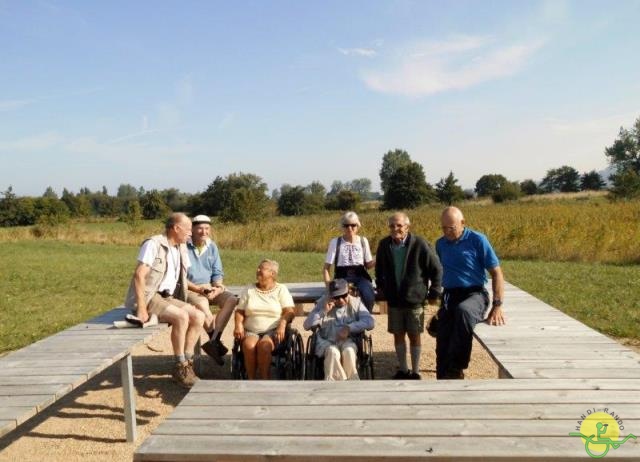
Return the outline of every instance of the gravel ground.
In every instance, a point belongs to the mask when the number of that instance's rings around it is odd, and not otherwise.
[[[171,373],[173,362],[168,332],[157,336],[151,344],[138,346],[133,352],[133,366],[137,396],[138,437],[134,443],[125,442],[122,392],[118,365],[109,368],[23,425],[16,431],[0,439],[0,461],[58,461],[62,462],[87,461],[131,461],[134,451],[186,395],[186,391],[171,381]],[[396,370],[392,336],[386,332],[386,315],[376,315],[376,328],[372,332],[376,378],[389,379]],[[465,373],[468,379],[498,378],[498,368],[486,352],[478,343],[474,343],[471,366]],[[424,333],[420,370],[423,380],[435,380],[435,341]],[[219,368],[206,355],[203,361],[204,379],[230,379],[228,354],[225,366]],[[231,324],[223,335],[223,342],[228,346],[232,345]],[[304,318],[298,316],[293,324],[300,329]]]

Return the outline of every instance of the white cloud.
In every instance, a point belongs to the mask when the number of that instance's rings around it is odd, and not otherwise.
[[[377,55],[376,50],[365,48],[338,48],[338,51],[342,54],[346,56],[352,56],[373,57]]]
[[[63,142],[63,137],[56,132],[50,131],[11,141],[0,141],[0,151],[22,152],[29,151],[37,151],[51,148]]]
[[[22,99],[20,100],[8,100],[0,101],[0,112],[4,112],[13,110],[21,108],[28,105],[32,104],[37,100],[31,99]]]
[[[520,72],[534,53],[543,46],[544,41],[536,41],[519,44],[493,46],[494,41],[487,37],[470,37],[464,36],[441,42],[422,42],[400,52],[397,62],[387,65],[388,70],[370,70],[362,72],[362,78],[368,88],[382,93],[397,94],[414,97],[422,97],[446,91],[465,89],[484,82],[510,76]]]

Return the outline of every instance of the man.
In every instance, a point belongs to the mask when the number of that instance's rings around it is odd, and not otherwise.
[[[396,212],[388,220],[390,235],[380,241],[376,255],[376,288],[383,293],[388,303],[388,331],[394,335],[394,343],[399,367],[393,379],[409,379],[420,380],[419,365],[421,350],[421,334],[424,329],[424,305],[427,300],[429,304],[435,304],[440,296],[442,270],[438,257],[430,246],[424,239],[409,232],[410,220],[406,213]],[[412,368],[409,372],[407,365],[405,336],[409,337]]]
[[[476,324],[484,319],[484,314],[489,304],[489,298],[484,286],[487,281],[486,270],[490,273],[492,280],[493,302],[487,321],[491,325],[505,325],[505,319],[502,307],[504,291],[504,281],[498,258],[485,235],[464,226],[465,222],[462,212],[457,207],[446,207],[442,213],[441,220],[443,235],[436,243],[436,250],[443,267],[443,302],[438,314],[436,353],[437,379],[463,379],[470,360],[473,330]]]
[[[190,264],[187,275],[188,281],[188,289],[187,301],[197,307],[205,316],[205,328],[211,340],[202,345],[202,349],[208,354],[220,365],[224,364],[224,356],[228,350],[222,343],[220,339],[222,333],[230,318],[237,303],[237,299],[232,293],[225,289],[223,282],[224,273],[220,256],[217,246],[210,238],[211,219],[204,215],[198,215],[193,219],[191,240],[187,242],[187,248]],[[211,303],[221,308],[215,319],[210,308]]]
[[[373,329],[374,325],[374,318],[360,299],[349,294],[348,282],[344,279],[335,279],[328,284],[328,294],[318,300],[314,309],[310,312],[303,325],[305,329],[309,330],[316,326],[318,330],[314,354],[319,357],[324,357],[324,371],[326,380],[359,380],[356,361],[357,347],[350,335]]]
[[[185,244],[191,235],[191,220],[183,213],[173,213],[166,221],[164,234],[153,236],[143,242],[138,257],[138,262],[125,301],[125,306],[133,311],[142,322],[146,322],[151,314],[156,314],[159,320],[171,324],[171,341],[176,361],[173,377],[181,386],[190,387],[198,380],[193,369],[193,352],[205,319],[204,314],[196,308],[186,302],[187,294],[187,281],[186,274],[189,264]]]

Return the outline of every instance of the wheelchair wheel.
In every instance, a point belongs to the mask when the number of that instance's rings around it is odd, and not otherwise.
[[[363,332],[358,339],[358,350],[357,354],[358,358],[358,373],[360,378],[366,380],[373,380],[375,377],[374,370],[373,355],[372,340],[371,336]]]
[[[314,330],[313,334],[308,338],[305,353],[306,357],[305,372],[305,380],[324,380],[324,371],[323,358],[319,358],[315,353],[317,335],[317,330]]]
[[[305,353],[304,346],[301,334],[295,329],[291,329],[287,334],[284,345],[276,347],[273,358],[275,363],[276,377],[282,380],[304,380],[305,376]]]
[[[241,350],[241,343],[238,339],[234,339],[234,344],[232,350],[232,356],[230,365],[231,367],[231,375],[232,379],[237,380],[246,380],[247,378],[246,370],[244,362],[244,356]]]

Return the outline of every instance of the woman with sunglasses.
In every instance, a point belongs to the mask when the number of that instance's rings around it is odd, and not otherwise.
[[[364,237],[357,235],[361,225],[357,214],[350,210],[342,216],[340,221],[343,231],[343,235],[330,241],[323,269],[323,278],[327,287],[332,279],[344,279],[356,286],[362,300],[368,311],[372,311],[375,300],[375,294],[372,283],[372,279],[367,270],[375,267],[375,262],[372,256],[368,240]],[[334,269],[334,277],[329,273],[333,265]]]

